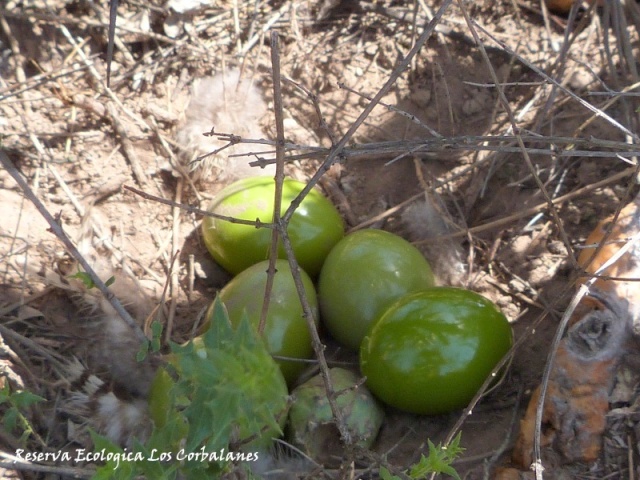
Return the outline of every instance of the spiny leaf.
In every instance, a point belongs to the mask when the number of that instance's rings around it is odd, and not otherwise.
[[[18,408],[26,408],[34,404],[46,400],[42,397],[25,390],[14,392],[14,393],[10,395],[9,400],[11,404]]]
[[[384,467],[382,465],[379,470],[379,473],[381,480],[402,480],[401,478],[395,475],[392,475],[390,471]]]
[[[436,446],[428,439],[429,453],[428,457],[422,456],[419,462],[411,468],[409,474],[412,479],[421,479],[432,473],[443,473],[457,480],[461,480],[455,469],[451,465],[457,456],[465,450],[459,446],[460,438],[460,433],[445,447],[440,445]]]
[[[269,353],[264,342],[257,334],[245,316],[234,331],[232,327],[224,306],[216,301],[213,308],[213,316],[208,331],[189,345],[174,348],[179,363],[178,369],[183,377],[192,379],[188,388],[191,401],[184,413],[192,426],[187,441],[187,448],[195,448],[205,442],[208,448],[217,449],[228,447],[229,442],[250,438],[261,438],[266,429],[281,433],[276,417],[283,415],[287,407],[287,394],[286,385],[279,368]],[[281,378],[281,384],[273,381]],[[239,438],[231,438],[237,434]]]

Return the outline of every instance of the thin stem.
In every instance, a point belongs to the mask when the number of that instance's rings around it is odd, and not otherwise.
[[[140,327],[124,308],[117,298],[113,294],[95,272],[82,255],[68,236],[67,236],[58,220],[51,215],[44,205],[37,197],[26,181],[5,153],[4,151],[0,150],[0,161],[4,167],[20,187],[25,195],[32,203],[50,225],[50,231],[54,233],[62,242],[65,246],[67,250],[81,266],[104,296],[110,303],[116,311],[129,327],[133,330],[140,341],[148,341]]]

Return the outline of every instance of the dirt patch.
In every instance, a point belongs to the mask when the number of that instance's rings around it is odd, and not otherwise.
[[[135,280],[136,287],[162,312],[174,342],[188,339],[205,306],[230,277],[207,256],[198,231],[199,215],[147,199],[121,187],[128,185],[165,200],[203,209],[231,174],[226,151],[219,152],[223,175],[179,176],[191,168],[175,136],[185,121],[190,88],[195,79],[237,69],[260,90],[268,106],[256,131],[272,142],[276,135],[268,29],[280,34],[284,126],[289,155],[299,155],[286,166],[289,175],[308,181],[335,144],[354,126],[358,127],[346,145],[342,161],[333,166],[320,184],[340,208],[349,229],[373,226],[399,233],[419,245],[445,282],[477,290],[498,304],[510,319],[519,344],[505,380],[479,404],[461,428],[465,455],[454,465],[463,478],[486,478],[507,457],[529,395],[539,382],[558,321],[572,294],[576,268],[571,258],[597,223],[630,199],[638,101],[615,93],[636,82],[637,32],[631,19],[623,34],[610,29],[609,12],[580,10],[580,17],[563,33],[569,18],[543,14],[536,3],[479,1],[461,11],[458,4],[449,4],[436,30],[373,110],[361,123],[358,117],[415,44],[427,23],[445,3],[403,2],[268,2],[203,5],[181,14],[178,2],[122,3],[110,88],[106,90],[106,8],[83,2],[13,0],[0,13],[0,146],[45,206],[74,241],[107,260],[109,268]],[[0,170],[0,257],[2,261],[0,300],[4,340],[12,354],[1,355],[12,380],[53,401],[60,389],[46,355],[61,359],[87,354],[89,342],[78,322],[87,315],[73,302],[74,288],[63,276],[70,257],[13,179]],[[426,452],[426,439],[441,443],[459,416],[417,417],[390,411],[374,450],[400,468],[407,468]],[[35,412],[32,421],[49,448],[60,448],[68,440],[62,420],[46,421],[43,412]],[[418,225],[402,212],[425,199],[425,191],[438,208],[446,226]],[[246,144],[250,162],[273,159],[273,143]],[[618,466],[594,466],[614,478],[627,478],[624,461]],[[14,451],[15,439],[9,435],[0,440],[4,451]],[[218,133],[237,134],[230,125],[209,125]],[[465,22],[464,12],[474,20],[474,30]],[[138,303],[129,290],[125,301]],[[555,215],[546,207],[554,200]]]

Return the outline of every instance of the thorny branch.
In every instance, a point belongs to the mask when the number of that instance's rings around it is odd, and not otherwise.
[[[321,177],[327,172],[332,165],[345,158],[343,154],[346,146],[353,136],[380,101],[387,94],[398,79],[409,66],[411,62],[420,50],[424,44],[431,36],[444,14],[452,4],[453,0],[445,0],[432,19],[428,22],[420,36],[405,58],[401,61],[391,74],[388,79],[361,113],[338,143],[332,146],[326,159],[317,171],[311,178],[305,187],[291,204],[283,218],[288,221],[305,197],[318,182]]]
[[[458,151],[495,152],[521,154],[523,150],[521,146],[516,146],[518,135],[495,135],[493,136],[453,136],[416,140],[389,141],[358,144],[343,148],[340,157],[345,160],[386,158],[408,154],[420,157],[437,157],[440,153]],[[548,155],[560,158],[590,157],[595,158],[617,158],[633,164],[635,157],[640,156],[638,145],[594,137],[582,138],[555,136],[541,136],[521,130],[520,135],[526,151],[531,155]],[[286,162],[310,159],[320,159],[328,157],[335,147],[327,148],[286,143],[285,148],[287,153]],[[251,166],[263,166],[275,163],[275,159],[261,158],[250,163]],[[275,146],[274,141],[242,139],[239,143],[248,143]],[[256,155],[259,153],[248,153],[243,156]],[[265,154],[271,152],[259,152]]]
[[[327,398],[342,439],[347,447],[351,446],[352,442],[351,434],[346,425],[343,413],[337,403],[337,396],[330,377],[328,365],[324,353],[325,346],[321,342],[315,320],[301,276],[301,269],[297,262],[287,230],[288,221],[291,217],[280,218],[280,213],[282,190],[282,183],[284,179],[284,130],[282,106],[282,97],[280,73],[279,45],[277,32],[272,32],[271,38],[272,52],[272,60],[277,137],[276,148],[276,205],[274,209],[274,219],[277,229],[273,236],[270,263],[270,271],[277,255],[278,235],[282,241],[293,276],[294,281],[303,309],[304,315],[311,335],[313,348],[317,356],[321,374],[327,394]]]

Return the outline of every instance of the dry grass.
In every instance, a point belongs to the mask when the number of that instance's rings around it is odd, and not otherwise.
[[[213,179],[196,189],[188,180],[168,174],[165,163],[176,165],[180,150],[173,140],[191,80],[237,66],[263,89],[273,108],[264,122],[271,139],[254,140],[256,166],[271,162],[308,181],[309,189],[319,183],[340,207],[352,230],[375,224],[397,230],[400,211],[428,193],[441,198],[456,226],[456,233],[417,243],[458,242],[467,250],[468,275],[460,282],[489,296],[521,323],[514,351],[516,371],[528,388],[535,384],[542,370],[517,371],[521,346],[541,341],[529,335],[565,309],[574,291],[575,250],[600,218],[619,210],[634,194],[638,173],[638,75],[636,63],[639,13],[635,3],[606,2],[603,11],[576,7],[566,19],[555,17],[538,4],[519,2],[466,3],[447,0],[428,6],[424,1],[317,5],[307,1],[247,2],[207,5],[182,18],[161,4],[121,4],[111,83],[107,88],[105,59],[107,7],[61,0],[13,1],[0,14],[0,146],[5,172],[0,172],[9,222],[0,226],[0,253],[3,263],[0,334],[6,343],[0,355],[6,380],[55,401],[59,392],[58,376],[47,359],[61,360],[74,349],[75,336],[64,331],[69,322],[41,301],[68,287],[55,271],[68,252],[79,262],[70,244],[60,244],[45,228],[59,226],[76,242],[89,214],[96,216],[92,234],[102,250],[156,293],[167,320],[167,333],[177,340],[187,338],[203,305],[219,285],[195,279],[189,256],[203,251],[187,244],[205,199],[221,187]],[[31,448],[59,449],[65,442],[63,425],[44,421],[51,411],[32,409],[29,418],[42,438],[31,438]],[[441,437],[448,442],[469,420],[466,413],[456,422],[442,420]],[[27,203],[39,200],[50,215],[49,226],[39,224]],[[509,386],[501,392],[513,412],[520,408],[518,388]],[[13,451],[19,442],[8,432],[0,437],[4,451]],[[496,443],[485,456],[495,462],[506,447]],[[552,263],[560,244],[568,254],[567,264]],[[315,342],[322,371],[328,369],[319,336]],[[406,468],[415,458],[406,452],[393,461]],[[391,434],[379,453],[404,439]],[[480,427],[474,446],[486,451]],[[73,475],[59,467],[46,467],[56,475]],[[36,473],[36,465],[8,466]],[[424,440],[424,432],[400,432]],[[25,179],[19,189],[10,177]],[[481,468],[469,468],[472,479]],[[526,238],[525,250],[515,247]]]

